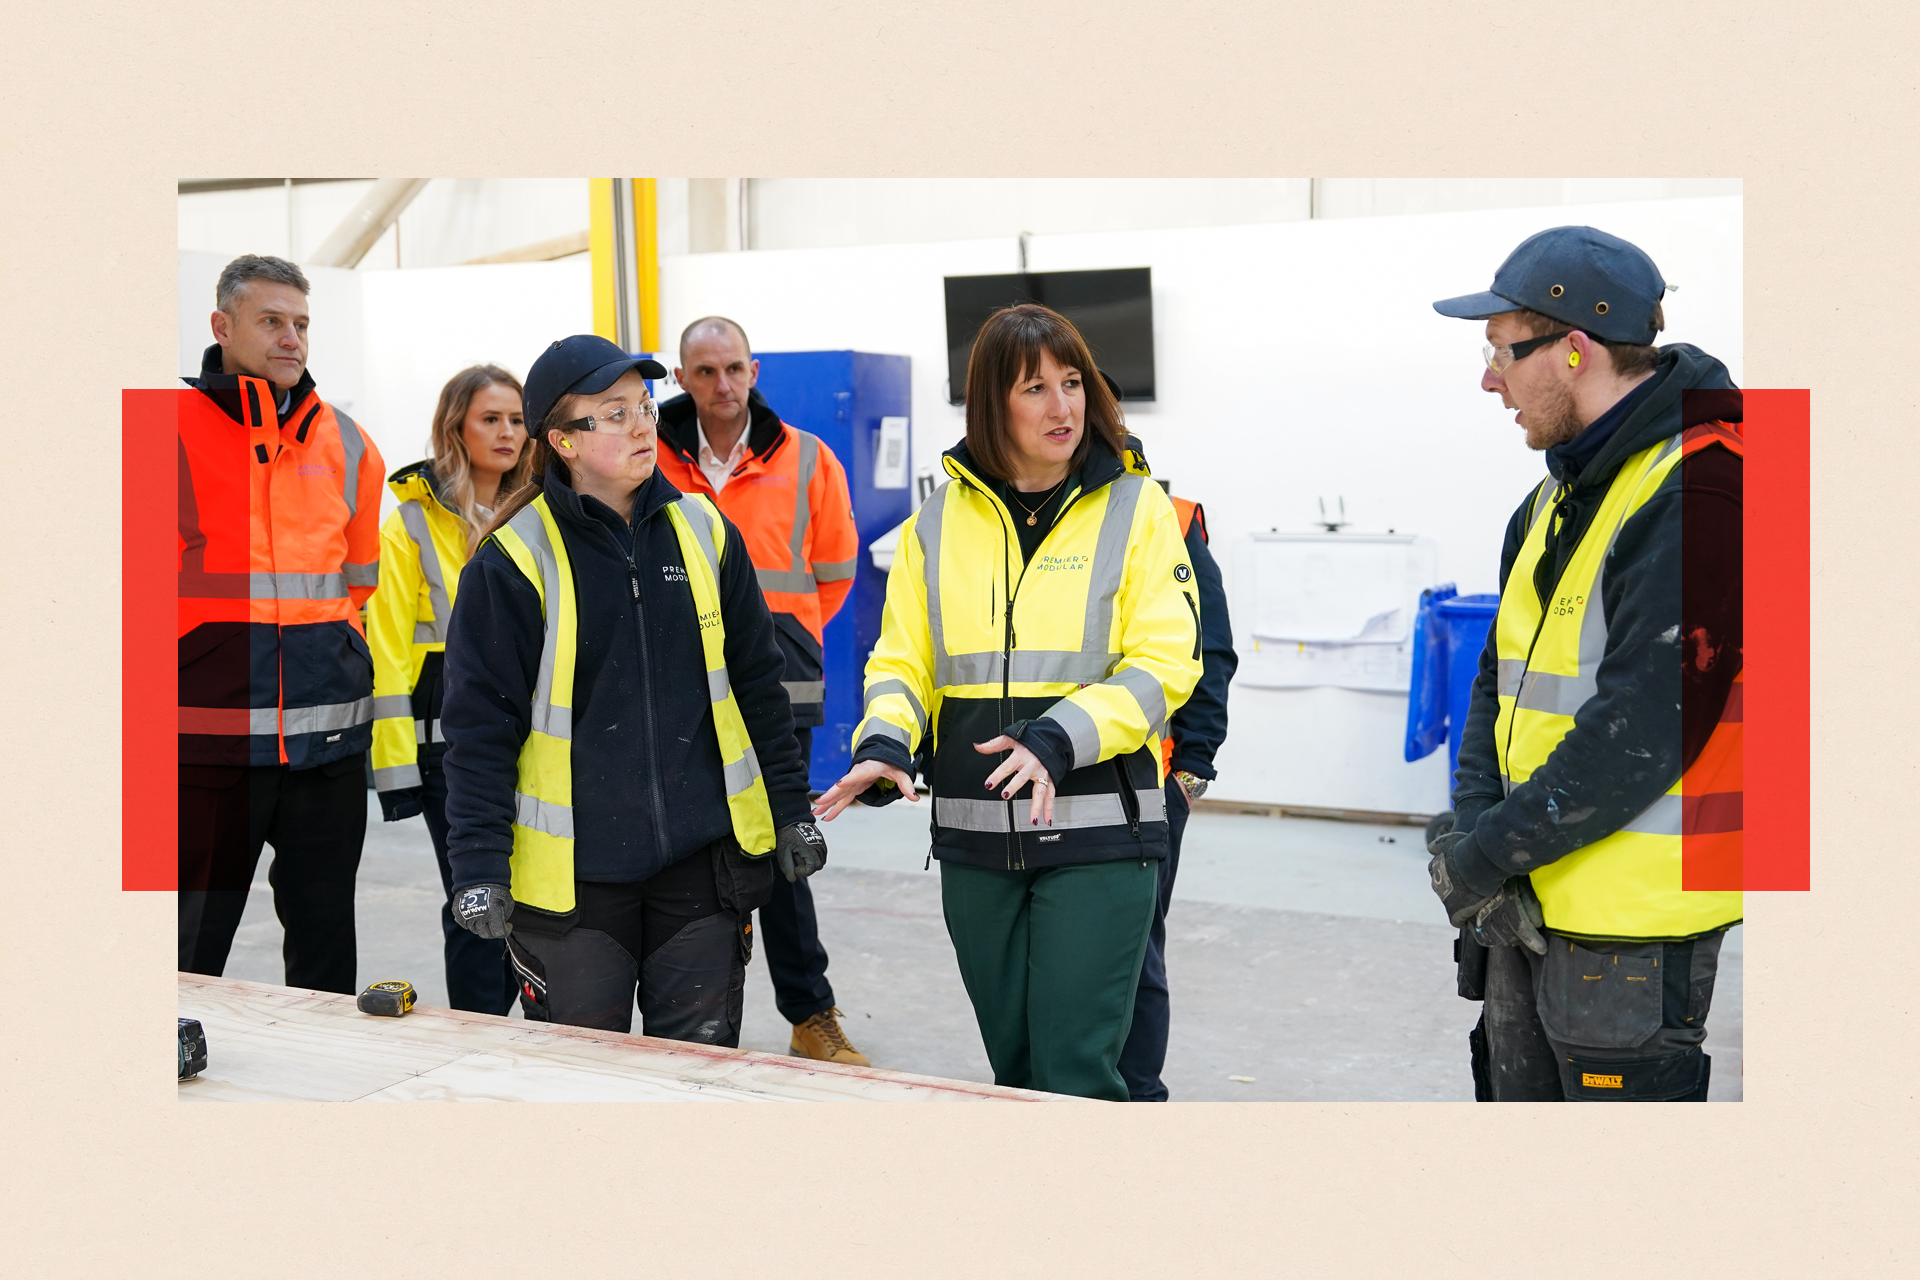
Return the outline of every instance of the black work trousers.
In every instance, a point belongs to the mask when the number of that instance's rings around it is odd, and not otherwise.
[[[1523,947],[1487,948],[1483,1014],[1469,1038],[1478,1101],[1706,1101],[1711,1061],[1702,1049],[1724,933],[1678,942],[1605,942],[1573,939],[1548,931],[1544,958]]]
[[[422,764],[422,815],[433,843],[440,878],[447,897],[440,910],[443,939],[443,955],[449,1006],[454,1009],[506,1016],[511,1011],[520,983],[508,956],[504,940],[482,938],[454,922],[451,911],[451,872],[447,854],[449,825],[445,814],[446,782],[444,771],[433,763]]]
[[[1170,1002],[1165,960],[1165,921],[1177,872],[1183,835],[1191,810],[1180,784],[1170,776],[1165,781],[1167,819],[1169,826],[1169,853],[1159,864],[1156,900],[1147,949],[1135,998],[1132,1024],[1118,1064],[1132,1102],[1168,1101],[1169,1093],[1161,1078],[1169,1038]]]
[[[275,910],[284,930],[285,983],[289,986],[351,994],[356,991],[355,881],[368,818],[364,752],[314,768],[179,766],[178,958],[181,971],[217,975],[223,972],[263,845],[271,844],[275,853],[269,871]]]
[[[508,939],[510,957],[522,982],[521,1003],[527,1019],[629,1033],[637,994],[645,1035],[736,1048],[740,1034],[746,964],[751,958],[751,912],[765,903],[773,874],[772,855],[748,859],[730,837],[703,848],[642,882],[610,883],[575,882],[577,910],[565,927],[516,911]]]
[[[816,909],[807,878],[790,884],[777,871],[773,877],[772,895],[759,913],[761,939],[779,1013],[794,1026],[836,1005],[834,994],[826,975],[828,956],[819,938]],[[812,728],[795,729],[803,762],[810,760]]]

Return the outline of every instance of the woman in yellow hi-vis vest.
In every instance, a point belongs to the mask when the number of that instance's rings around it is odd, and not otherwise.
[[[506,500],[461,578],[446,645],[446,693],[442,708],[455,921],[482,937],[506,937],[528,1018],[627,1032],[637,993],[646,1035],[737,1046],[752,912],[769,895],[772,875],[807,876],[825,862],[825,845],[813,823],[773,626],[740,533],[704,498],[682,495],[655,468],[657,412],[645,382],[665,369],[590,334],[554,342],[528,373],[525,408],[535,439],[532,482]]]
[[[1480,663],[1455,774],[1453,828],[1432,840],[1431,879],[1460,938],[1461,994],[1485,1001],[1470,1043],[1476,1098],[1498,1101],[1706,1101],[1709,1088],[1706,1023],[1725,932],[1740,922],[1743,551],[1741,397],[1721,363],[1689,344],[1652,345],[1664,325],[1662,274],[1640,248],[1591,227],[1560,227],[1525,240],[1500,267],[1490,291],[1434,303],[1441,315],[1488,320],[1482,389],[1501,397],[1551,472],[1512,516],[1501,558],[1501,604]]]
[[[463,369],[442,387],[430,434],[430,459],[401,468],[388,481],[401,506],[383,524],[381,542],[382,585],[367,606],[367,634],[374,665],[373,771],[385,820],[395,821],[421,814],[433,843],[447,903],[441,911],[448,1002],[451,1008],[503,1015],[509,1011],[519,984],[500,941],[480,938],[454,924],[451,913],[451,873],[447,859],[446,782],[441,763],[446,741],[440,722],[446,630],[460,574],[501,499],[524,485],[530,469],[520,383],[511,373],[492,364]]]
[[[1120,413],[1077,330],[1059,314],[1031,303],[995,312],[974,341],[966,387],[967,439],[943,457],[950,478],[905,525],[889,579],[882,633],[866,669],[865,708],[852,770],[822,797],[816,811],[831,818],[856,798],[871,805],[911,793],[915,755],[922,755],[933,795],[932,855],[939,859],[945,918],[997,1084],[1124,1101],[1129,1091],[1118,1068],[1154,914],[1158,863],[1169,851],[1160,741],[1202,672],[1198,591],[1175,510],[1122,432]]]

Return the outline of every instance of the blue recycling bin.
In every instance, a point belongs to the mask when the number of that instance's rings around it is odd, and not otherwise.
[[[1499,596],[1492,594],[1458,595],[1452,583],[1423,591],[1416,618],[1406,740],[1404,754],[1409,763],[1429,755],[1444,739],[1448,745],[1450,789],[1474,681],[1489,630],[1499,607]]]

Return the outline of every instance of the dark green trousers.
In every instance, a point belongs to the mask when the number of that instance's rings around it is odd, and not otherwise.
[[[943,912],[997,1084],[1100,1099],[1127,1101],[1129,1094],[1117,1064],[1126,1040],[1155,902],[1157,879],[1155,862],[1132,860],[1021,871],[992,870],[942,862]]]

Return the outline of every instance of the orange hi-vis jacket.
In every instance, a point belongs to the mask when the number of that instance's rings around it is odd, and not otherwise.
[[[674,397],[661,405],[659,465],[670,482],[684,493],[706,495],[740,529],[756,568],[758,581],[776,625],[787,668],[783,683],[792,704],[796,728],[824,724],[823,629],[848,597],[855,574],[859,543],[845,471],[829,447],[817,437],[783,422],[756,390],[749,394],[748,453],[717,493],[698,465],[699,437],[695,407],[687,394]]]
[[[222,374],[218,346],[209,349],[202,372],[180,395],[178,422],[178,527],[179,759],[182,766],[317,766],[369,749],[372,719],[372,666],[359,612],[377,585],[383,460],[373,442],[348,416],[318,398],[309,374],[285,394],[263,379]]]

